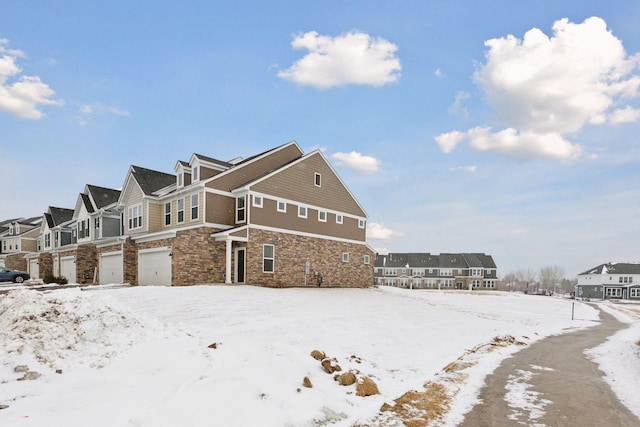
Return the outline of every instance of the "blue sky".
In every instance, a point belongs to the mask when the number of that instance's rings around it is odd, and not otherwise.
[[[0,143],[2,152],[0,218],[39,215],[49,206],[72,207],[86,183],[119,189],[130,164],[173,173],[175,162],[199,153],[224,160],[254,154],[295,139],[306,152],[321,148],[369,214],[369,244],[376,249],[400,252],[483,252],[493,255],[501,272],[560,264],[569,277],[605,261],[640,261],[640,103],[637,96],[640,83],[640,1],[607,2],[576,1],[507,2],[503,1],[315,2],[153,2],[11,1],[0,6]]]

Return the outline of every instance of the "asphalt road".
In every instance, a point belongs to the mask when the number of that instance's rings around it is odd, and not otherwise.
[[[585,356],[584,350],[598,346],[614,333],[627,326],[601,310],[600,315],[600,324],[587,329],[543,339],[522,350],[503,362],[495,372],[486,378],[486,385],[480,392],[481,403],[475,406],[459,426],[471,427],[530,426],[542,427],[569,426],[640,427],[640,420],[621,404],[606,382],[597,365]]]

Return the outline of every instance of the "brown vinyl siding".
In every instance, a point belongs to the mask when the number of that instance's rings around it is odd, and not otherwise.
[[[259,225],[308,233],[324,235],[337,238],[362,241],[365,241],[365,228],[358,228],[358,220],[354,218],[344,216],[342,224],[336,224],[336,215],[333,213],[327,213],[327,222],[322,222],[318,220],[318,209],[307,208],[307,218],[302,218],[298,217],[298,204],[288,203],[286,213],[277,211],[277,201],[272,199],[263,198],[263,206],[261,209],[250,204],[250,221],[252,225]]]
[[[155,203],[147,202],[146,204],[148,208],[148,215],[146,215],[148,219],[148,232],[152,233],[160,231],[163,229],[164,219],[164,204]]]
[[[201,165],[200,168],[200,181],[205,180],[210,178],[220,173],[221,173],[221,171],[209,168],[206,167]]]
[[[223,224],[231,226],[235,225],[235,198],[211,193],[206,193],[206,204],[205,221],[208,223]]]
[[[321,207],[358,216],[365,217],[365,213],[322,157],[321,153],[317,153],[300,162],[251,187],[253,191],[271,195],[285,199],[294,200],[307,204]],[[321,173],[321,187],[315,186],[315,173]]]
[[[230,191],[244,184],[254,180],[269,173],[274,170],[296,159],[300,158],[302,154],[295,143],[270,153],[261,158],[251,161],[244,165],[239,165],[223,175],[206,184],[207,187],[226,191]]]

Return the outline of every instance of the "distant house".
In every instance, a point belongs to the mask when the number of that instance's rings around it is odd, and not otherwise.
[[[427,253],[390,253],[386,255],[377,254],[374,264],[374,276],[376,284],[390,286],[417,289],[496,289],[497,268],[492,256],[481,253],[445,253],[438,255]]]
[[[640,263],[605,263],[583,272],[578,275],[578,282],[576,286],[576,297],[581,298],[615,299],[640,300]]]
[[[22,218],[5,221],[0,224],[0,265],[12,269],[27,271],[27,265],[24,257],[28,253],[37,251],[38,245],[38,239],[40,232],[40,225],[43,217],[35,217],[31,218]]]

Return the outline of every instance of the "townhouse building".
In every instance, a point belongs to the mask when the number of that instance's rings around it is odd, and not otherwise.
[[[481,253],[445,253],[438,255],[427,253],[391,253],[387,254],[376,254],[374,265],[375,284],[414,289],[495,289],[497,280],[497,268],[492,256]]]
[[[616,299],[631,300],[640,300],[640,263],[610,263],[612,262],[599,265],[579,274],[575,295],[579,298]]]

